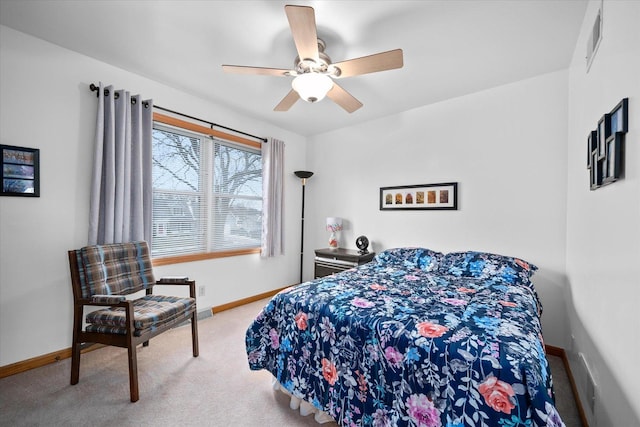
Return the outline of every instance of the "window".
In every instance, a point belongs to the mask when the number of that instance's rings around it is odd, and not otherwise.
[[[151,247],[153,257],[157,258],[261,247],[262,202],[262,165],[260,149],[171,126],[167,126],[156,122],[153,131],[153,235]]]

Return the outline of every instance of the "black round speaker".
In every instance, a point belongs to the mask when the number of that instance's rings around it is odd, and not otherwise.
[[[356,238],[356,245],[362,255],[368,253],[367,249],[369,245],[369,241],[367,237],[363,235]]]

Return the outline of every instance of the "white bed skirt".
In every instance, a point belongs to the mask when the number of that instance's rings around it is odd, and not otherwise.
[[[298,410],[302,416],[307,416],[314,413],[314,418],[317,423],[322,424],[335,421],[332,417],[325,412],[320,410],[308,402],[294,396],[287,390],[273,377],[273,388],[282,392],[290,397],[290,408],[294,410]]]

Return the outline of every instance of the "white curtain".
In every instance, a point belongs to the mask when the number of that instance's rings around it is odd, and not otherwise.
[[[90,213],[88,245],[96,244],[117,243],[140,240],[151,241],[152,225],[152,141],[153,108],[151,100],[142,101],[139,95],[132,96],[125,90],[114,91],[112,86],[105,87],[100,83],[98,93],[98,103],[95,138],[93,175],[91,184]]]
[[[273,257],[284,253],[283,216],[284,199],[283,195],[284,189],[283,177],[284,161],[284,142],[273,138],[269,138],[267,143],[262,146],[263,201],[262,247],[261,250],[261,257]]]

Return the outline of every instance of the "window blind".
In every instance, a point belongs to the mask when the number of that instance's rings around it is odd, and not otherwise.
[[[153,134],[153,223],[152,256],[159,257],[193,254],[243,248],[261,247],[262,198],[262,178],[261,153],[258,149],[155,123]]]

